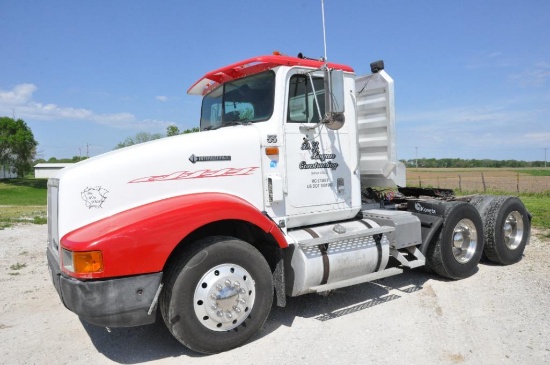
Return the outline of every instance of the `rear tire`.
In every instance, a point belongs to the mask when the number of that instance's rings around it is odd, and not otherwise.
[[[512,264],[521,260],[526,245],[529,240],[531,227],[529,214],[522,202],[518,198],[509,196],[486,196],[472,202],[480,212],[484,226],[485,245],[484,252],[485,256],[491,261],[499,264],[506,265]]]
[[[243,241],[229,237],[217,236],[197,241],[184,256],[168,271],[164,290],[160,299],[160,309],[165,322],[172,335],[187,347],[197,352],[208,354],[223,352],[244,344],[261,328],[268,316],[273,300],[273,288],[271,271],[267,262],[257,249]]]
[[[445,204],[444,221],[439,233],[433,240],[428,249],[426,258],[428,267],[441,276],[452,279],[462,279],[471,276],[477,271],[477,267],[483,250],[483,227],[481,217],[475,208],[470,204],[463,202],[450,202]]]

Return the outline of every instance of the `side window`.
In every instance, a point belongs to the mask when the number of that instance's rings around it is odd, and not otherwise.
[[[290,80],[289,90],[288,111],[288,122],[305,123],[318,123],[325,111],[324,98],[324,83],[322,78],[317,77],[313,77],[313,86],[312,88],[310,76],[306,75],[293,75]],[[315,98],[316,97],[321,112],[320,116]]]

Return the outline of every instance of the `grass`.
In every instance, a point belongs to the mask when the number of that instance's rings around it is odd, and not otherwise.
[[[16,272],[13,272],[7,273],[12,276],[16,276],[20,275],[20,273],[16,271],[18,271],[28,266],[24,263],[20,263],[18,261],[17,263],[10,266],[10,270],[14,271]]]
[[[47,184],[47,179],[35,179],[30,178],[26,179],[0,179],[0,229],[6,228],[18,223],[23,223],[46,224]]]
[[[550,169],[529,169],[525,170],[521,169],[523,170],[516,170],[516,172],[522,173],[534,176],[550,176]]]
[[[4,206],[0,205],[0,230],[11,226],[17,223],[47,224],[46,211],[46,206]]]
[[[532,220],[532,224],[534,227],[541,228],[546,230],[550,230],[550,196],[547,195],[537,196],[534,193],[529,196],[525,196],[521,195],[520,198],[523,202],[528,210],[533,216]]]
[[[19,263],[10,266],[10,269],[15,271],[18,270],[19,270],[26,267],[27,265],[24,263],[22,264],[18,262]]]
[[[0,205],[32,206],[45,206],[47,203],[47,179],[0,179]]]

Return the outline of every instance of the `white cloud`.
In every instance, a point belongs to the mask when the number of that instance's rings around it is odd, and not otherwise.
[[[520,86],[527,87],[540,87],[545,86],[546,82],[550,79],[550,63],[546,62],[539,62],[529,69],[517,74],[510,75],[511,79],[518,82]]]
[[[155,99],[159,101],[164,102],[168,101],[169,98],[166,96],[158,95],[160,96],[156,96]]]
[[[539,105],[535,108],[525,104],[527,97],[518,97],[493,104],[448,108],[419,113],[398,113],[396,119],[398,135],[400,139],[398,147],[401,151],[405,151],[404,156],[410,155],[416,146],[422,149],[424,156],[457,156],[465,158],[478,158],[485,157],[496,158],[535,159],[529,153],[547,146],[550,142],[550,128],[547,123],[548,109]],[[538,97],[537,102],[543,97]]]
[[[513,65],[512,61],[503,57],[503,54],[499,51],[484,51],[475,55],[473,59],[468,62],[466,66],[468,69],[489,68],[493,68],[508,67]]]
[[[106,114],[100,114],[88,109],[59,106],[53,103],[45,104],[33,100],[33,94],[38,88],[33,84],[18,84],[11,91],[0,90],[0,115],[10,115],[15,114],[17,117],[40,120],[55,120],[62,119],[74,121],[87,121],[118,128],[139,129],[152,129],[165,128],[173,122],[150,119],[144,120],[138,120],[133,114],[125,112]]]
[[[544,142],[550,145],[550,132],[541,132],[537,133],[528,133],[524,135],[524,138],[533,142]]]
[[[410,123],[414,122],[427,123],[433,123],[450,125],[457,125],[471,122],[475,123],[493,121],[507,121],[514,117],[510,113],[505,111],[500,107],[495,107],[488,106],[484,107],[461,107],[429,111],[427,112],[413,113],[409,113],[397,116],[399,122],[406,122]]]
[[[10,91],[6,91],[0,90],[0,106],[5,105],[19,105],[23,104],[27,102],[32,99],[32,95],[38,88],[33,84],[29,84],[25,83],[17,85]]]

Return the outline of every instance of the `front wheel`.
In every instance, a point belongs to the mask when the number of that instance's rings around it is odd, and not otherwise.
[[[217,236],[201,240],[191,247],[189,252],[169,270],[165,284],[165,290],[161,298],[160,309],[165,322],[172,335],[187,347],[195,351],[208,354],[223,352],[243,344],[248,340],[261,328],[268,316],[273,299],[273,288],[271,270],[266,260],[254,247],[243,241],[228,237]]]
[[[483,227],[480,215],[472,205],[462,202],[450,202],[446,204],[444,216],[444,222],[438,236],[436,236],[430,245],[427,252],[427,264],[433,271],[442,276],[452,279],[460,279],[468,277],[475,273],[482,254],[483,246]]]

